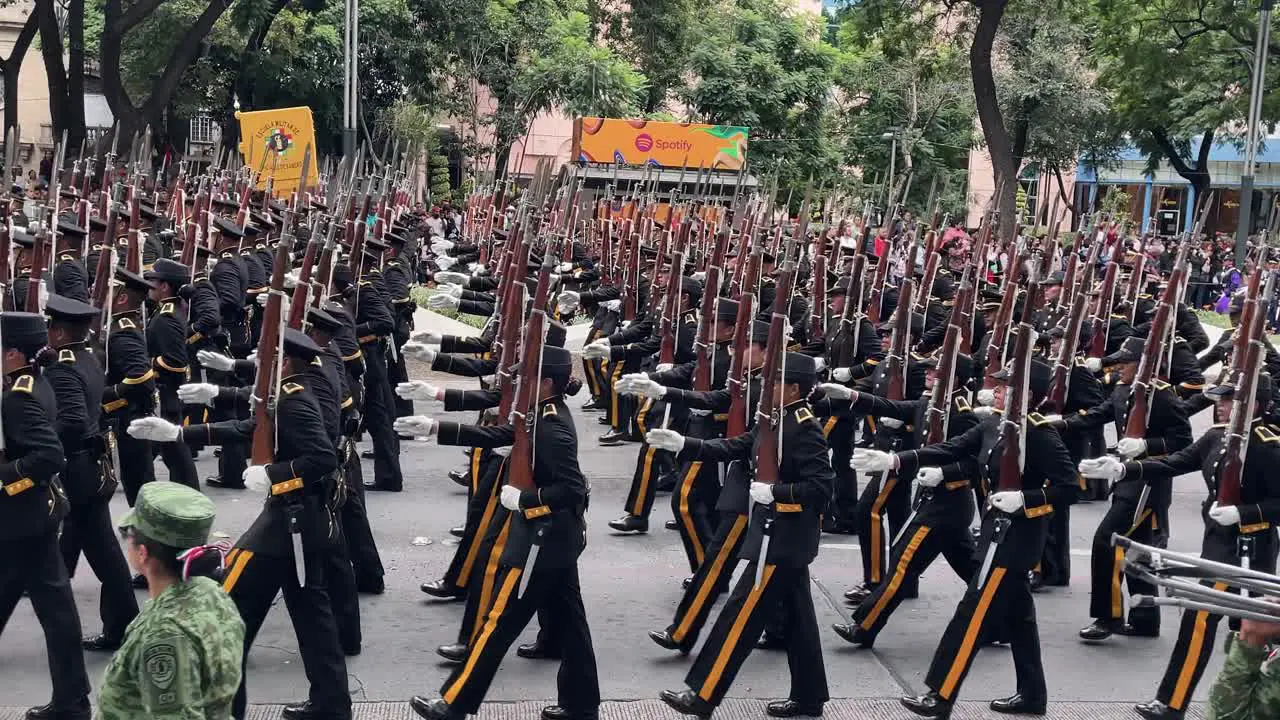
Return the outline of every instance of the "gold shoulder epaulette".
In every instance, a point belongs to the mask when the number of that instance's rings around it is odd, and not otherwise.
[[[794,414],[797,422],[803,422],[814,419],[814,415],[808,407],[799,407]]]
[[[322,366],[322,362],[320,358],[321,357],[316,356],[318,357],[313,358],[311,364],[317,366]]]
[[[59,261],[71,261],[75,260],[74,256],[69,254],[65,253],[59,256]]]
[[[555,416],[559,413],[554,403],[549,403],[544,406],[542,413],[543,417],[551,416]]]
[[[76,360],[76,356],[74,351],[65,347],[59,351],[58,361],[64,363],[74,363]]]
[[[136,329],[136,325],[134,323],[131,318],[125,317],[120,317],[118,320],[118,328],[125,329]]]
[[[234,253],[230,251],[225,251],[220,254],[220,258],[225,259],[232,258],[236,257]]]
[[[1027,416],[1027,421],[1037,427],[1049,424],[1049,421],[1042,415],[1038,413],[1029,413]]]
[[[1078,367],[1087,366],[1087,359],[1078,355],[1074,360],[1074,365]]]
[[[1156,390],[1165,390],[1171,388],[1171,385],[1167,382],[1163,381],[1159,379],[1153,379],[1153,385]]]
[[[1227,427],[1227,423],[1219,423],[1211,426],[1211,428],[1225,428]]]
[[[971,411],[971,407],[967,399],[963,397],[957,397],[955,400],[955,407],[957,411],[964,412]]]
[[[362,287],[368,286],[372,284],[372,281],[364,280],[360,280],[358,284],[361,288]]]
[[[161,304],[159,312],[162,314],[170,315],[175,313],[175,303],[171,302],[165,302]]]
[[[283,392],[286,394],[294,394],[303,390],[304,388],[302,385],[294,383],[285,383],[282,387]]]
[[[34,382],[34,377],[31,375],[21,375],[15,379],[12,389],[19,392],[30,394],[33,392]]]
[[[1259,440],[1265,443],[1270,444],[1280,443],[1280,434],[1275,433],[1267,426],[1261,423],[1255,430],[1255,434]]]

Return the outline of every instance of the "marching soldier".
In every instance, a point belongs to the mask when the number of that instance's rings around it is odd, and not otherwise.
[[[244,237],[245,229],[224,218],[218,217],[210,224],[217,260],[208,277],[218,297],[222,332],[226,337],[231,357],[245,358],[251,348],[246,321],[245,310],[249,279],[246,268],[238,254],[238,248]],[[221,448],[218,474],[206,480],[207,484],[215,487],[237,489],[244,487],[242,477],[247,464],[247,447],[233,439]],[[236,385],[240,383],[234,375],[224,372],[207,380],[217,385]],[[210,420],[227,419],[217,413],[212,413]]]
[[[58,526],[65,513],[65,498],[56,478],[66,462],[55,426],[55,394],[39,370],[37,358],[49,340],[43,315],[5,311],[0,314],[0,346],[3,350],[4,389],[0,411],[3,422],[4,459],[0,466],[0,540],[15,549],[0,566],[0,633],[7,624],[23,592],[27,593],[44,634],[53,693],[49,704],[27,710],[27,720],[90,720],[89,685],[81,644],[81,625],[64,562],[58,549]]]
[[[52,293],[84,303],[89,303],[89,286],[90,282],[85,265],[80,257],[84,239],[88,231],[75,224],[74,218],[63,216],[58,222],[56,257],[53,273]]]
[[[177,394],[178,387],[189,380],[186,312],[179,294],[180,289],[190,280],[191,273],[188,267],[172,260],[161,258],[143,276],[154,284],[150,296],[156,311],[148,317],[146,332],[148,347],[156,372],[160,416],[174,423],[181,423],[183,418],[183,404]],[[165,443],[160,446],[159,452],[169,470],[169,480],[199,490],[199,479],[189,447],[178,443]]]
[[[815,612],[811,595],[808,566],[817,555],[821,517],[830,498],[834,478],[822,430],[806,400],[818,378],[814,358],[787,352],[775,392],[782,419],[778,432],[782,436],[778,485],[752,482],[748,493],[754,504],[748,539],[742,554],[751,561],[730,595],[685,681],[687,690],[661,692],[660,698],[679,713],[708,718],[724,698],[738,671],[754,647],[776,605],[787,619],[786,649],[791,675],[790,698],[769,703],[766,711],[772,717],[819,716],[829,697]],[[673,430],[655,429],[646,434],[648,443],[679,454],[680,459],[716,461],[749,460],[754,456],[757,430],[734,438],[703,440],[687,439]],[[763,546],[761,528],[772,513],[771,542]],[[769,554],[760,558],[764,546]]]
[[[1210,492],[1201,505],[1205,521],[1201,555],[1208,560],[1236,565],[1247,563],[1254,570],[1275,573],[1277,552],[1275,523],[1280,522],[1280,475],[1274,471],[1280,461],[1280,428],[1265,421],[1272,409],[1272,389],[1269,375],[1259,375],[1254,416],[1247,425],[1250,434],[1241,480],[1241,503],[1237,506],[1223,506],[1214,501],[1226,451],[1226,424],[1214,425],[1193,443],[1163,457],[1142,458],[1125,461],[1107,455],[1080,463],[1080,472],[1087,476],[1104,478],[1117,484],[1117,495],[1122,494],[1121,485],[1150,486],[1153,502],[1162,485],[1179,476],[1199,469]],[[1150,720],[1181,720],[1211,656],[1221,616],[1205,611],[1184,610],[1175,646],[1154,700],[1135,706],[1136,712]],[[1215,404],[1215,413],[1221,422],[1229,418],[1236,387],[1228,382],[1211,388],[1206,394]],[[1131,495],[1135,490],[1125,489],[1123,495]],[[1225,582],[1215,589],[1227,589]]]
[[[129,435],[125,431],[132,420],[148,416],[153,412],[156,377],[142,326],[141,309],[145,298],[155,287],[152,282],[119,266],[116,270],[117,285],[107,330],[106,353],[106,385],[102,397],[103,408],[114,427],[120,465],[117,469],[128,503],[132,507],[140,486],[154,479],[153,449],[149,442]]]
[[[300,331],[285,328],[283,342],[284,355],[275,409],[275,461],[268,465],[251,465],[244,472],[245,487],[268,496],[263,510],[229,556],[223,589],[231,595],[245,623],[245,660],[277,593],[282,593],[296,633],[310,691],[307,702],[286,706],[283,715],[287,720],[350,719],[352,710],[344,657],[328,589],[330,560],[324,556],[338,551],[341,538],[328,505],[334,489],[332,479],[337,466],[336,453],[326,433],[323,416],[312,392],[305,385],[305,370],[323,351]],[[184,427],[154,416],[131,423],[129,434],[159,442],[173,442],[196,436],[206,444],[220,444],[231,439],[246,443],[251,440],[255,426],[253,418]],[[244,718],[246,710],[245,684],[243,680],[234,702],[233,717]],[[296,558],[292,534],[300,533],[303,558]],[[230,390],[237,400],[244,393]]]
[[[410,288],[413,284],[413,276],[404,255],[406,237],[390,232],[387,236],[388,247],[382,273],[391,304],[394,330],[389,340],[388,376],[390,387],[394,387],[400,383],[408,381],[407,369],[402,349],[414,328],[414,312],[417,306],[410,295]],[[396,417],[413,416],[413,401],[395,395]]]
[[[49,321],[49,344],[57,353],[56,361],[46,369],[45,375],[55,394],[57,403],[55,425],[66,460],[61,479],[71,505],[60,538],[61,551],[69,572],[74,573],[81,552],[101,585],[99,609],[102,621],[102,632],[84,640],[86,650],[112,651],[118,648],[128,625],[139,612],[128,567],[115,536],[108,504],[116,486],[115,471],[110,464],[102,414],[104,375],[99,359],[86,343],[90,322],[101,314],[94,306],[55,294],[50,296],[45,308]]]

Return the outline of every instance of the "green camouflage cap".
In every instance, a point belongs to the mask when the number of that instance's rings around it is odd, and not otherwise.
[[[215,507],[212,501],[198,491],[170,481],[154,481],[141,486],[135,505],[119,522],[120,529],[132,528],[151,540],[178,549],[188,549],[206,544],[215,516]]]

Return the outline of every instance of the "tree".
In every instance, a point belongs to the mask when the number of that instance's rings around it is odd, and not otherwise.
[[[1217,3],[1206,0],[1112,0],[1096,3],[1089,21],[1099,84],[1110,92],[1115,111],[1130,133],[1134,144],[1147,155],[1150,171],[1164,158],[1195,190],[1198,198],[1204,198],[1211,183],[1209,155],[1215,141],[1225,136],[1242,143],[1241,129],[1247,114],[1257,15],[1256,3]],[[1267,74],[1268,85],[1263,94],[1263,122],[1272,124],[1280,115],[1280,80],[1273,66]],[[1273,44],[1272,60],[1280,48]]]
[[[68,60],[64,65],[62,32],[54,0],[36,0],[34,14],[38,19],[41,50],[48,82],[51,123],[56,137],[66,131],[68,148],[78,148],[86,137],[84,64],[85,60],[85,0],[68,0],[65,4],[65,24],[67,36]],[[68,154],[75,151],[68,149]]]
[[[831,110],[832,71],[836,61],[836,49],[820,41],[820,30],[811,24],[812,18],[795,14],[777,0],[723,0],[702,9],[705,29],[690,52],[689,65],[693,80],[676,92],[695,121],[751,127],[751,144],[748,160],[755,173],[776,176],[782,197],[791,191],[796,206],[808,181],[833,186],[840,177],[839,147],[831,140],[835,125]]]
[[[159,134],[164,127],[164,114],[179,87],[188,68],[199,55],[205,39],[229,5],[225,0],[137,0],[126,7],[124,0],[103,0],[103,23],[99,43],[103,93],[115,117],[123,149],[127,149],[134,135],[148,124]],[[144,91],[130,90],[125,81],[126,52],[137,54],[138,37],[134,31],[147,24],[152,32],[161,27],[174,27],[164,19],[185,16],[195,11],[194,19],[179,32],[159,37],[153,32],[147,33],[146,55],[163,54],[164,59]]]

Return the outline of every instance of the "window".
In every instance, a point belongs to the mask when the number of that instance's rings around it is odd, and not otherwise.
[[[210,116],[201,114],[195,117],[190,120],[190,134],[189,139],[192,144],[215,144],[219,129],[216,124]]]

